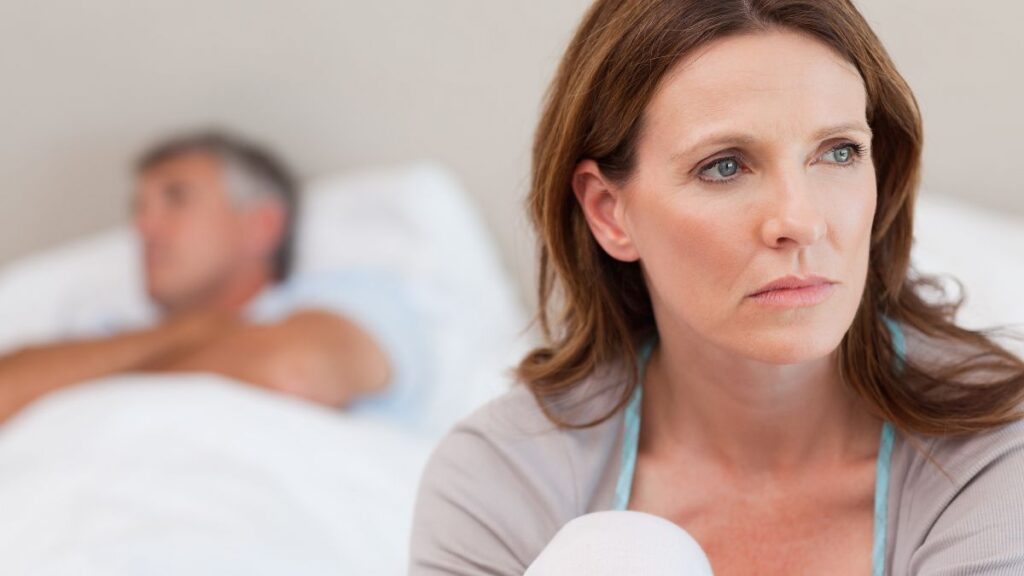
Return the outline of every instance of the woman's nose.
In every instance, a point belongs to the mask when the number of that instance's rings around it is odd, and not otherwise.
[[[827,234],[827,222],[819,206],[820,199],[814,197],[814,191],[800,176],[789,176],[779,180],[770,194],[769,204],[761,230],[763,242],[770,247],[775,248],[811,246],[821,240]]]

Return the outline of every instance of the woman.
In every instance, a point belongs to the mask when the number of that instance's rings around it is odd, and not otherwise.
[[[706,560],[716,574],[1024,574],[1024,425],[1018,423],[1024,387],[1024,363],[985,335],[953,324],[954,306],[923,297],[935,284],[909,270],[914,205],[923,135],[915,99],[868,25],[848,0],[599,0],[586,16],[560,65],[536,137],[530,209],[540,237],[540,321],[548,342],[521,361],[518,387],[457,426],[436,451],[422,481],[412,541],[412,574],[521,574],[533,563],[531,574],[668,573],[689,560],[697,571]]]

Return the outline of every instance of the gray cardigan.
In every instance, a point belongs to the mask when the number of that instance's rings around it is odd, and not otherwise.
[[[623,411],[600,425],[584,429],[558,429],[546,418],[527,389],[520,385],[484,407],[457,426],[434,451],[421,480],[412,534],[410,575],[415,576],[456,575],[520,576],[565,523],[586,513],[612,509],[617,478],[622,463]],[[917,443],[950,475],[946,477],[898,431],[895,435],[890,462],[885,560],[886,575],[997,576],[1024,575],[1024,421],[992,431],[962,439],[915,438]],[[616,402],[621,380],[612,370],[602,375],[594,375],[556,410],[571,418],[594,417]]]

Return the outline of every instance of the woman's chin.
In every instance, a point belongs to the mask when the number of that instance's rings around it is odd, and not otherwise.
[[[838,348],[843,335],[830,332],[808,333],[788,334],[784,337],[772,336],[752,340],[744,343],[742,351],[745,356],[764,363],[778,365],[793,365],[818,360],[831,354]]]

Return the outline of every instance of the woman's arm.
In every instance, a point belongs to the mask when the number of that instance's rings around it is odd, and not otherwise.
[[[541,530],[534,524],[530,506],[517,504],[523,496],[522,491],[509,488],[522,477],[509,467],[509,463],[501,459],[487,440],[460,427],[447,436],[432,455],[422,477],[415,509],[410,551],[410,576],[522,576],[532,559],[523,557],[522,542]]]
[[[566,522],[586,512],[582,503],[592,501],[597,469],[603,469],[605,441],[596,439],[593,429],[574,440],[547,420],[526,388],[515,386],[510,392],[479,409],[444,438],[430,458],[420,483],[412,530],[410,576],[521,576]],[[580,464],[585,445],[595,449],[597,457]]]

